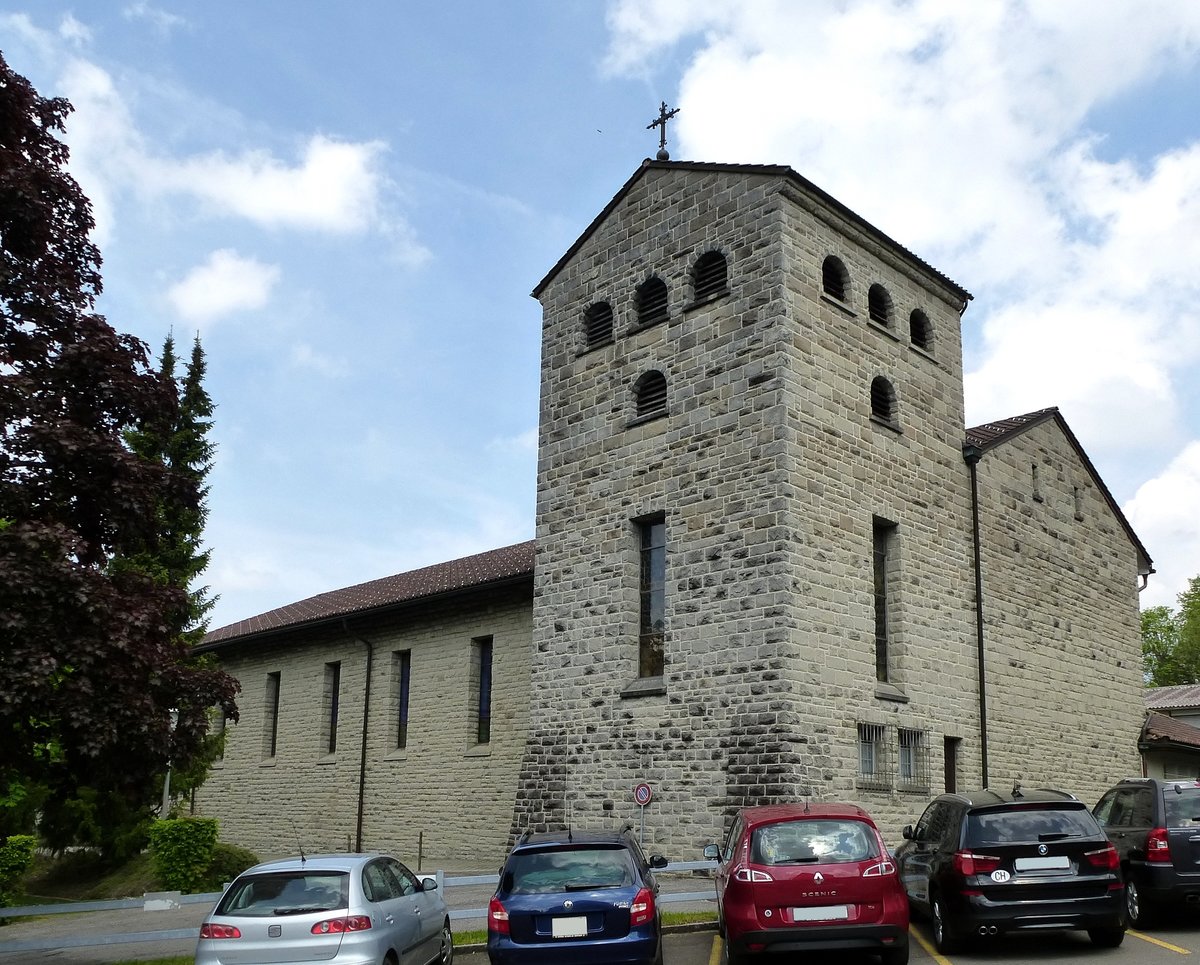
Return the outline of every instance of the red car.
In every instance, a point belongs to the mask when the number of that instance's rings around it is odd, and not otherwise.
[[[906,965],[909,958],[909,907],[893,861],[870,814],[852,804],[780,804],[744,808],[737,813],[723,846],[706,846],[704,856],[718,861],[716,884],[720,929],[726,943],[730,965],[774,955],[784,957],[811,950],[859,950],[879,954],[884,965]]]

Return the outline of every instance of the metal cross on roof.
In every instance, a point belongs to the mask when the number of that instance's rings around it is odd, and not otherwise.
[[[679,107],[668,111],[664,100],[660,106],[660,112],[659,117],[647,125],[647,129],[652,129],[656,127],[660,127],[660,145],[657,154],[657,159],[662,161],[669,160],[669,154],[666,148],[666,129],[667,121],[679,112]]]

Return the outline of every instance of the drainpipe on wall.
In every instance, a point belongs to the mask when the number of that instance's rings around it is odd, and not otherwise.
[[[347,620],[343,617],[342,624],[346,634],[364,645],[367,651],[363,705],[360,763],[359,770],[356,821],[355,851],[363,852],[363,835],[367,747],[371,687],[374,649],[373,643],[351,631]]]
[[[976,604],[976,634],[982,787],[988,788],[989,782],[987,710],[983,594],[981,562],[981,536],[977,471],[977,466],[983,454],[981,448],[966,443],[963,447],[963,456],[970,470],[973,533],[974,573]]]

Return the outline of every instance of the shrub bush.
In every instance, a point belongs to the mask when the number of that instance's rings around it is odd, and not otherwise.
[[[208,818],[181,818],[155,821],[150,828],[151,853],[156,873],[168,889],[189,893],[200,889],[213,859],[218,833],[218,821]]]
[[[211,862],[204,876],[202,891],[211,892],[219,891],[243,871],[260,862],[259,857],[247,849],[234,845],[218,842],[215,847]]]
[[[30,835],[11,835],[0,847],[0,906],[9,904],[13,888],[29,870],[33,863],[36,838]]]

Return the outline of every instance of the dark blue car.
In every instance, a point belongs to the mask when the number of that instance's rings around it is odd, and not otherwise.
[[[579,832],[526,833],[516,844],[501,870],[499,886],[490,903],[488,913],[488,952],[491,965],[661,965],[663,953],[657,883],[652,872],[668,864],[660,854],[646,857],[636,839],[627,831]]]

